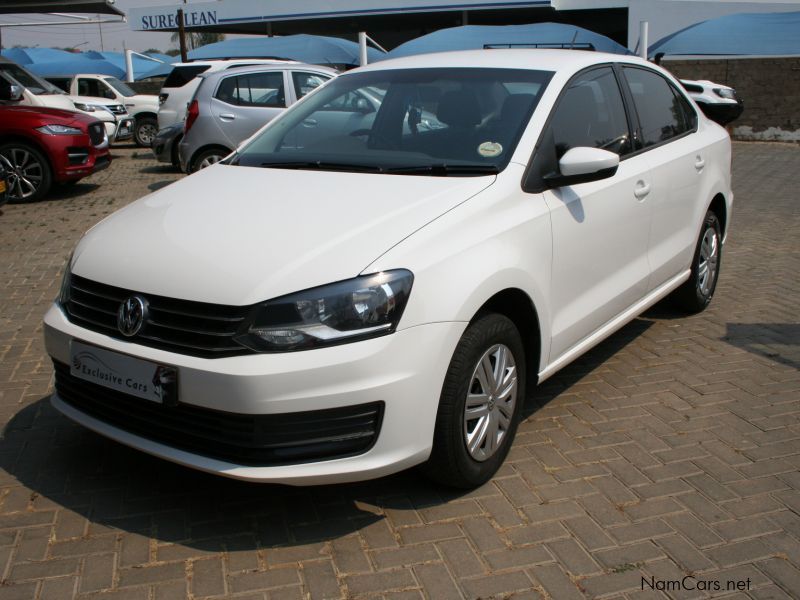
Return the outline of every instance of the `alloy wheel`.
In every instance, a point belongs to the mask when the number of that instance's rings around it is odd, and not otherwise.
[[[699,292],[704,296],[708,296],[714,285],[717,275],[717,270],[719,254],[719,240],[717,232],[714,228],[710,227],[705,232],[701,244],[698,259],[698,276],[697,283]]]
[[[40,161],[30,152],[23,148],[12,148],[5,156],[8,162],[10,169],[7,175],[8,180],[9,196],[16,200],[25,200],[34,196],[42,183],[44,176],[44,168]]]
[[[501,445],[511,426],[517,400],[518,376],[515,359],[510,349],[503,344],[496,344],[485,352],[475,366],[471,379],[465,404],[463,428],[464,438],[468,452],[473,459],[482,462],[490,458]]]
[[[151,123],[147,122],[139,126],[137,136],[141,144],[148,147],[150,146],[157,133],[157,127]]]

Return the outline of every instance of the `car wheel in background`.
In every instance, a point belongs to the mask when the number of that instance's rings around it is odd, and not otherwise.
[[[715,290],[720,270],[722,246],[722,236],[720,222],[714,212],[708,211],[705,216],[692,262],[690,278],[673,293],[673,299],[678,307],[690,313],[696,313],[702,311],[709,305]]]
[[[438,482],[461,488],[472,488],[487,482],[501,466],[513,442],[525,397],[525,377],[526,369],[524,349],[520,334],[513,322],[503,315],[491,313],[480,317],[468,326],[457,346],[447,372],[440,399],[431,455],[423,470],[428,477]]]
[[[11,142],[0,146],[0,152],[7,160],[11,167],[7,175],[8,181],[8,197],[10,202],[32,202],[42,199],[48,192],[52,184],[52,171],[46,158],[36,149],[24,143]]]
[[[230,153],[229,151],[223,148],[210,148],[199,153],[194,159],[188,172],[193,173],[217,163]]]
[[[156,119],[151,117],[144,117],[136,120],[134,131],[134,139],[136,144],[141,147],[150,147],[158,131],[158,124]]]

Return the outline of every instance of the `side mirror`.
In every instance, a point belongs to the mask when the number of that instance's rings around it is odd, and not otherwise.
[[[617,154],[603,149],[586,147],[576,147],[567,151],[559,161],[559,172],[546,175],[544,179],[550,188],[555,188],[605,179],[613,176],[616,172],[620,161]]]
[[[12,101],[13,102],[19,101],[23,99],[23,88],[20,86],[15,84],[11,84],[6,86],[0,86],[0,100]]]
[[[356,100],[356,110],[361,113],[366,114],[372,112],[372,107],[369,102],[366,98],[361,97]]]

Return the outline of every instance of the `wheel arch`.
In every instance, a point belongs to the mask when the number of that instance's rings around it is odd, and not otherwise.
[[[145,118],[149,118],[153,119],[157,121],[157,113],[152,112],[148,111],[143,111],[145,112],[138,113],[134,116],[134,120],[137,122],[142,119]]]
[[[725,238],[727,232],[728,216],[728,208],[724,195],[720,192],[713,197],[707,209],[714,212],[720,222],[721,229],[723,238]]]
[[[214,149],[219,149],[223,151],[225,156],[226,156],[232,152],[232,150],[220,144],[216,143],[212,143],[200,147],[192,154],[191,158],[188,163],[189,167],[189,172],[194,172],[194,165],[198,157],[203,153],[209,150]]]
[[[482,304],[470,321],[474,321],[482,315],[488,313],[496,313],[504,315],[515,324],[521,335],[526,354],[527,380],[535,385],[538,380],[538,375],[544,353],[542,331],[541,331],[539,314],[533,301],[527,293],[519,288],[507,288],[495,293]]]

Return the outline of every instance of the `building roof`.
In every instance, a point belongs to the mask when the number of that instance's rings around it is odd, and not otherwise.
[[[0,5],[0,14],[37,13],[80,13],[105,14],[119,16],[124,16],[123,12],[105,0],[4,0]]]

